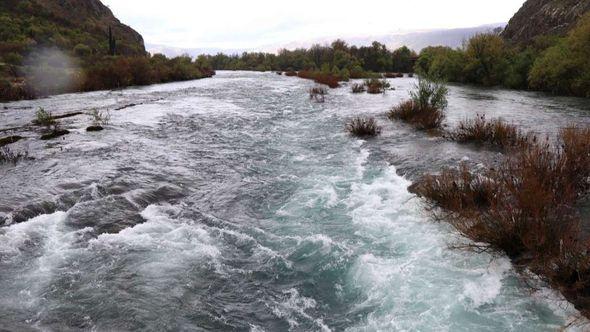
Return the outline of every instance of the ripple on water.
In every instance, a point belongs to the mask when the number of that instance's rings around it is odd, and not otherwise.
[[[384,95],[352,95],[347,87],[331,90],[325,104],[311,103],[307,91],[314,82],[266,73],[222,72],[214,79],[120,90],[58,96],[42,100],[11,103],[0,112],[6,126],[24,126],[30,122],[38,105],[54,113],[111,109],[111,126],[99,134],[85,133],[88,118],[81,116],[66,121],[73,134],[49,145],[31,139],[26,142],[36,160],[0,169],[0,220],[12,222],[0,228],[0,325],[7,330],[110,330],[395,331],[546,331],[559,329],[575,311],[539,281],[540,291],[532,294],[522,286],[508,259],[448,249],[448,245],[465,242],[445,224],[434,223],[416,198],[406,190],[410,182],[399,176],[390,162],[409,175],[454,164],[466,156],[475,161],[492,155],[430,137],[385,118],[384,112],[405,97],[414,79],[391,80],[397,89]],[[451,86],[449,125],[480,110],[491,117],[501,116],[535,131],[552,133],[570,121],[590,122],[587,100],[549,98],[538,94],[499,90],[482,91],[465,86]],[[360,113],[375,116],[385,130],[382,137],[364,141],[349,137],[342,130],[345,120]],[[22,128],[15,132],[31,138],[38,135]]]

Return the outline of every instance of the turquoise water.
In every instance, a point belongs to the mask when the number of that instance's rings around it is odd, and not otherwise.
[[[58,96],[48,99],[7,104],[0,114],[3,128],[18,127],[31,119],[38,105],[56,113],[96,108],[111,109],[112,123],[104,133],[88,134],[84,130],[89,118],[75,117],[63,121],[73,134],[52,143],[40,143],[27,128],[14,131],[30,138],[18,143],[36,159],[1,168],[0,239],[0,326],[8,330],[112,330],[337,331],[556,331],[571,321],[577,312],[557,294],[542,286],[535,292],[522,283],[507,258],[452,249],[448,247],[466,242],[447,225],[433,220],[419,199],[406,190],[416,175],[464,160],[483,161],[498,155],[425,135],[403,125],[387,121],[384,112],[407,95],[413,79],[392,80],[395,90],[383,95],[352,95],[347,88],[331,90],[324,105],[310,101],[306,91],[313,83],[270,73],[222,72],[212,79],[117,91]],[[561,123],[586,121],[588,109],[583,100],[551,98],[536,94],[455,86],[451,88],[449,124],[468,115],[471,108],[503,116],[536,131],[551,134]],[[359,114],[375,115],[383,128],[383,136],[367,142],[350,137],[342,130],[346,119]],[[518,105],[519,112],[506,112],[510,105]],[[114,108],[136,104],[116,112]]]

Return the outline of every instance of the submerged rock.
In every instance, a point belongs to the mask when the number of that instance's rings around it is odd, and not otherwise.
[[[60,137],[66,135],[70,133],[68,130],[64,129],[59,129],[61,130],[55,130],[47,134],[45,134],[41,136],[41,140],[48,140]]]
[[[24,137],[18,136],[10,136],[8,137],[0,138],[0,147],[6,146],[6,145],[14,143],[20,140],[24,139]]]
[[[94,126],[90,126],[86,128],[86,131],[89,132],[96,132],[104,130],[105,129],[101,126],[97,125],[92,125]]]

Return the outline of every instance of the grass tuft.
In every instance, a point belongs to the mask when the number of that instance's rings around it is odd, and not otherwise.
[[[373,94],[378,94],[385,93],[386,89],[390,88],[390,84],[387,80],[383,79],[372,78],[365,81],[365,85],[368,93]]]
[[[42,108],[40,107],[37,111],[35,120],[33,120],[33,123],[37,125],[46,127],[48,129],[56,125],[57,122],[51,113],[46,111]]]
[[[325,101],[325,97],[328,93],[326,88],[319,86],[318,87],[314,87],[309,90],[310,98],[311,100],[315,100],[317,102],[322,103]]]
[[[524,135],[515,125],[509,124],[500,119],[490,121],[486,120],[485,115],[481,115],[473,119],[461,121],[456,129],[449,134],[450,138],[458,142],[465,143],[485,144],[503,149],[514,148],[529,144],[535,140],[531,135]]]
[[[375,119],[371,117],[357,117],[348,121],[345,128],[351,134],[358,137],[371,137],[379,135],[381,132],[381,127],[377,123]]]
[[[427,130],[439,128],[441,127],[445,116],[444,112],[440,109],[430,107],[426,108],[419,108],[412,100],[408,100],[395,107],[389,112],[388,117],[392,120],[401,120],[411,124],[421,130]]]
[[[352,83],[351,89],[352,93],[362,93],[366,91],[366,88],[364,84],[354,83],[353,85]]]
[[[424,79],[420,79],[414,90],[410,93],[411,99],[401,103],[389,112],[388,117],[393,120],[401,120],[409,123],[413,125],[418,129],[425,130],[440,128],[445,117],[444,109],[447,107],[447,100],[448,90],[444,84],[435,81]]]
[[[12,151],[9,147],[3,146],[5,147],[0,147],[0,164],[6,164],[10,163],[14,165],[16,165],[19,161],[24,159],[28,157],[28,154],[25,150],[25,152],[16,152]]]
[[[89,116],[90,115],[92,119],[93,126],[105,126],[109,124],[110,124],[111,114],[107,111],[99,111],[98,109],[94,109],[90,112]]]

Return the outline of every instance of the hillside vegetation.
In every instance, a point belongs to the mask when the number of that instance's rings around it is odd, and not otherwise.
[[[181,57],[169,59],[162,55],[150,55],[146,53],[142,36],[134,30],[120,22],[107,7],[98,0],[3,0],[0,4],[0,101],[5,101],[39,97],[58,93],[117,88],[133,85],[140,85],[208,77],[214,74],[204,60],[194,61],[189,57]]]
[[[556,94],[590,97],[590,13],[587,13],[579,20],[571,31],[564,37],[540,35],[535,37],[531,42],[523,44],[513,44],[496,34],[479,34],[469,40],[463,48],[455,49],[444,47],[430,47],[422,50],[416,64],[416,71],[421,74],[450,81],[477,84],[488,86],[502,86],[510,88],[538,90]]]

